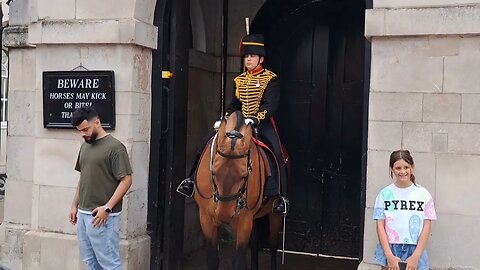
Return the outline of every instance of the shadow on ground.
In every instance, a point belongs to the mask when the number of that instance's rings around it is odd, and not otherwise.
[[[287,270],[356,270],[359,264],[358,261],[336,259],[310,256],[290,254],[285,254],[285,264],[281,266],[281,253],[278,253],[278,263],[279,269]],[[186,270],[205,270],[206,269],[205,249],[201,249],[194,253],[187,256],[186,257],[184,268]],[[229,270],[233,269],[232,265],[234,253],[233,245],[223,244],[220,247],[220,263],[219,270]],[[259,269],[264,270],[270,269],[270,259],[268,251],[262,251],[259,257]],[[246,260],[250,263],[249,256]]]

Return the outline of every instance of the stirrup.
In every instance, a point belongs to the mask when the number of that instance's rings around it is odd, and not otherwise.
[[[195,183],[189,178],[187,178],[183,180],[182,181],[177,188],[176,191],[184,196],[192,198],[194,194],[195,188]]]
[[[273,213],[278,214],[286,215],[288,213],[289,207],[289,200],[286,198],[282,196],[281,196],[275,201],[274,206],[272,210]],[[283,202],[284,209],[278,210],[278,207],[282,205]],[[278,200],[282,200],[281,201],[277,203]]]

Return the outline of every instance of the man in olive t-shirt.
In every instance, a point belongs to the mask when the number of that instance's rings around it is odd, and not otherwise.
[[[80,178],[69,216],[71,224],[77,225],[77,233],[79,244],[80,255],[89,270],[100,269],[121,269],[121,262],[119,252],[119,217],[122,206],[122,200],[132,183],[132,172],[127,152],[125,146],[103,129],[97,112],[91,107],[83,107],[74,112],[71,119],[72,123],[80,132],[85,141],[80,148],[75,168],[80,174]]]

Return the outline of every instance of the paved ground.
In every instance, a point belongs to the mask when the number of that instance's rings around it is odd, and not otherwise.
[[[319,257],[286,254],[285,259],[285,264],[281,266],[281,252],[278,255],[278,260],[279,270],[356,270],[359,263],[356,261],[335,259]],[[184,270],[202,270],[206,269],[205,262],[205,253],[204,249],[202,249],[192,255],[186,257]],[[234,247],[228,244],[222,244],[220,248],[221,260],[219,270],[228,270],[233,269],[231,262],[233,261]],[[264,270],[270,269],[269,264],[269,260],[270,260],[268,251],[262,251],[260,255],[259,264],[260,264],[259,269]],[[3,221],[4,205],[4,197],[0,194],[0,225]],[[0,264],[0,270],[7,270],[7,268],[3,268]]]
[[[317,257],[300,255],[286,254],[285,259],[285,265],[280,264],[281,253],[279,253],[278,260],[279,269],[287,270],[356,270],[359,263],[358,261],[333,259],[329,258]],[[186,257],[184,270],[202,270],[206,269],[205,258],[205,251],[202,249],[196,253]],[[220,248],[221,260],[219,270],[225,270],[234,269],[231,265],[233,258],[233,247],[229,245],[222,245]],[[260,257],[259,269],[264,270],[270,269],[269,264],[269,256],[268,251],[262,251]],[[250,261],[248,257],[246,261]]]

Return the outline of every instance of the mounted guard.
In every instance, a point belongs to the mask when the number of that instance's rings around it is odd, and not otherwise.
[[[276,74],[269,70],[263,67],[266,55],[264,39],[263,35],[257,34],[252,34],[244,37],[241,42],[240,47],[240,51],[244,61],[245,71],[234,79],[235,85],[235,94],[231,102],[226,111],[224,119],[228,118],[234,111],[241,111],[246,123],[244,124],[253,126],[256,134],[252,139],[260,146],[264,149],[268,156],[271,174],[265,185],[265,189],[263,201],[266,202],[269,198],[278,197],[273,206],[273,212],[279,214],[286,214],[288,211],[288,200],[286,199],[287,177],[286,165],[288,160],[281,143],[274,120],[274,116],[279,106],[280,98],[280,89],[279,80]],[[189,197],[193,197],[195,189],[195,177],[198,163],[205,146],[210,141],[207,140],[198,154],[194,162],[190,177],[183,180],[177,189],[178,192]],[[220,120],[215,122],[214,127],[217,130],[220,125]]]

